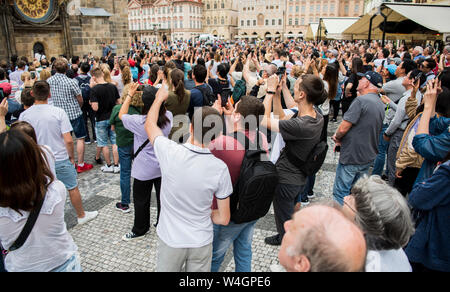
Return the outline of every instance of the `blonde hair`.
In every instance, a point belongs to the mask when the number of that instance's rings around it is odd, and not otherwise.
[[[110,67],[106,64],[101,64],[100,67],[101,71],[102,69],[104,80],[108,83],[113,83],[112,79],[111,78],[111,74],[109,68]]]
[[[20,75],[22,76],[20,77],[22,82],[24,82],[27,80],[25,79],[30,79],[31,77],[31,76],[30,72],[26,72],[28,71],[24,72]]]
[[[298,78],[304,73],[304,69],[301,67],[297,65],[296,65],[292,67],[291,76],[295,77],[293,78]]]
[[[144,105],[142,98],[143,94],[143,92],[136,92],[134,96],[132,97],[131,102],[130,104],[135,107],[143,107]],[[123,104],[125,100],[128,95],[129,89],[132,84],[130,83],[126,85],[125,86],[123,90],[122,96],[120,100],[120,103]]]
[[[39,80],[43,81],[47,81],[51,76],[51,71],[49,69],[45,69],[40,72]]]

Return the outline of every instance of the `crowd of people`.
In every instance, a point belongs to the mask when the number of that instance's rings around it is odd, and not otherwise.
[[[119,56],[117,47],[112,40],[110,45],[102,44],[102,58],[92,55],[50,58],[42,52],[31,61],[24,57],[0,61],[0,236],[3,269],[10,271],[82,271],[78,249],[64,223],[64,209],[67,193],[81,225],[98,217],[98,211],[85,212],[76,174],[91,171],[97,163],[103,173],[120,174],[121,200],[114,206],[122,213],[134,212],[134,224],[122,238],[126,241],[141,239],[151,230],[150,209],[152,190],[156,192],[157,271],[217,272],[232,244],[236,272],[250,272],[252,264],[252,243],[255,224],[273,207],[277,233],[265,239],[267,245],[280,246],[279,265],[272,266],[271,271],[391,271],[395,272],[426,271],[450,271],[450,229],[448,223],[450,210],[450,47],[395,47],[392,43],[335,41],[308,42],[304,41],[218,42],[212,45],[182,42],[155,44],[133,43],[127,55]],[[317,174],[329,152],[340,153],[331,199],[311,204]],[[96,161],[85,162],[85,145],[96,143]],[[329,141],[328,125],[336,122],[337,130]]]

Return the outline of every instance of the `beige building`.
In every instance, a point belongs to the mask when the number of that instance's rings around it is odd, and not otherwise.
[[[286,0],[240,0],[239,3],[238,38],[250,40],[261,39],[282,39],[285,30]]]
[[[203,31],[203,5],[202,0],[131,0],[128,4],[128,17],[130,32],[133,38],[141,41],[152,42],[160,41],[165,39],[175,41],[195,40]]]
[[[238,32],[238,14],[239,16],[238,8],[239,0],[204,0],[203,31],[206,34],[210,34],[215,36],[220,39],[229,40],[234,39]]]
[[[286,37],[296,37],[306,35],[309,23],[319,23],[321,18],[342,17],[358,17],[364,14],[364,0],[291,0],[287,0],[286,19]]]

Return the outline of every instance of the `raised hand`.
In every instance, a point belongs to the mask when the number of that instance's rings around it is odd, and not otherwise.
[[[4,117],[3,118],[7,115],[8,111],[8,105],[7,98],[4,98],[2,102],[0,104],[0,117]]]
[[[128,95],[128,96],[132,97],[136,94],[137,88],[138,90],[139,84],[137,83],[132,83],[129,88]]]

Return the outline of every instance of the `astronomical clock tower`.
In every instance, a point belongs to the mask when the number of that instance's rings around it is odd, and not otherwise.
[[[82,56],[91,52],[95,55],[101,55],[101,43],[114,40],[118,48],[118,54],[125,54],[128,48],[128,21],[127,0],[0,0],[0,59],[9,59],[12,55],[25,56],[31,61],[35,52],[42,50],[48,58],[64,55],[68,57],[75,55]]]

